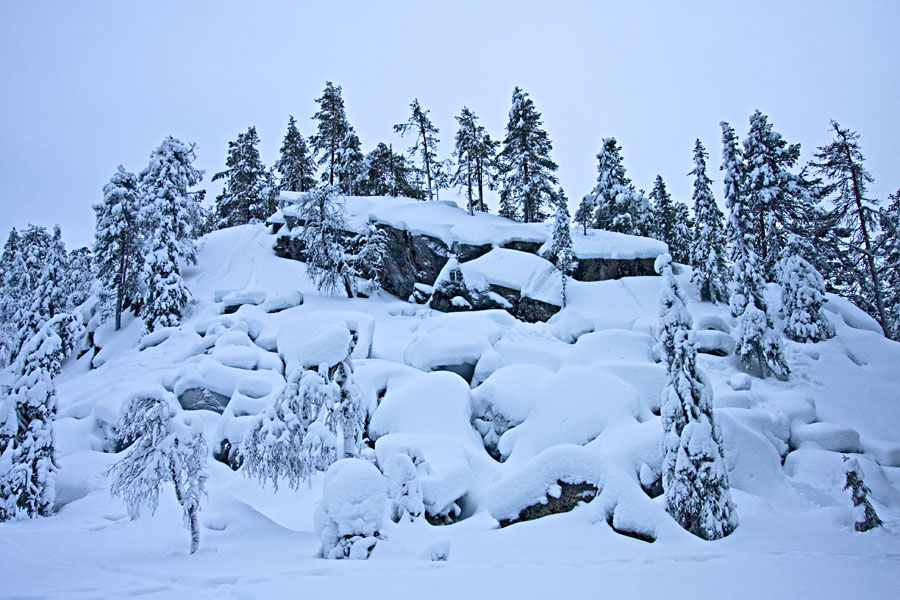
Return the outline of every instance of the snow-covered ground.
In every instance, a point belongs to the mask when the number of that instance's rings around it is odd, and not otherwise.
[[[0,597],[118,598],[123,596],[238,598],[526,598],[571,596],[698,598],[896,598],[900,560],[900,346],[872,331],[872,321],[845,301],[833,297],[826,308],[838,336],[816,344],[785,343],[793,374],[787,382],[747,375],[733,356],[700,355],[699,363],[711,380],[740,527],[726,539],[708,543],[683,532],[641,488],[659,475],[661,427],[656,412],[665,375],[652,350],[660,277],[569,284],[569,305],[547,323],[524,324],[502,311],[443,314],[389,297],[350,299],[321,297],[307,278],[303,264],[274,256],[271,235],[261,226],[243,226],[213,233],[201,242],[197,265],[186,272],[193,298],[181,327],[141,338],[141,323],[128,319],[119,333],[104,327],[95,336],[101,352],[68,363],[59,378],[57,513],[48,518],[0,524]],[[299,492],[282,485],[276,493],[211,458],[207,498],[202,502],[200,551],[192,556],[174,493],[167,487],[155,514],[131,522],[121,501],[110,496],[105,471],[118,457],[110,452],[109,426],[118,419],[124,398],[139,389],[209,390],[227,404],[223,414],[198,409],[212,451],[224,437],[235,442],[281,390],[285,362],[329,350],[311,342],[337,322],[356,334],[353,363],[370,415],[369,436],[379,440],[372,457],[383,463],[412,448],[428,462],[420,473],[425,508],[435,513],[456,505],[462,519],[451,525],[387,522],[368,562],[319,559],[313,516],[323,491],[321,473]],[[602,490],[596,499],[569,512],[500,528],[497,521],[553,494],[556,480],[592,478]],[[884,528],[856,534],[849,495],[843,491],[843,453],[857,455]],[[691,302],[688,307],[710,347],[726,348],[731,320],[725,307]],[[651,544],[616,532],[634,531],[656,539]],[[446,233],[458,240],[497,232]],[[448,561],[430,560],[449,543]],[[455,372],[472,372],[472,386]],[[678,277],[691,292],[686,269]]]

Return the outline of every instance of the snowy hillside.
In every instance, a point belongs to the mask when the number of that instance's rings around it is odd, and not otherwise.
[[[127,315],[118,333],[106,322],[93,337],[99,352],[68,361],[56,381],[60,403],[56,429],[59,466],[54,516],[0,524],[0,596],[255,598],[547,598],[588,594],[606,597],[895,598],[900,549],[900,344],[886,340],[869,317],[842,298],[830,297],[825,310],[838,335],[817,344],[785,343],[791,378],[757,378],[745,372],[735,355],[728,307],[699,302],[686,266],[676,275],[687,295],[701,353],[697,362],[712,384],[716,417],[721,427],[727,468],[740,525],[732,535],[712,543],[680,529],[662,506],[660,395],[667,377],[654,345],[662,277],[652,276],[568,283],[568,305],[544,323],[524,323],[502,310],[443,313],[382,293],[366,299],[320,296],[301,262],[275,256],[273,231],[259,224],[214,231],[199,242],[197,264],[184,272],[192,297],[182,324],[142,336],[142,324]],[[284,388],[288,363],[335,365],[335,328],[353,335],[352,363],[368,416],[364,456],[387,475],[410,462],[420,483],[425,518],[397,523],[385,518],[369,561],[328,561],[317,556],[320,539],[313,520],[324,490],[321,472],[297,491],[247,478],[233,449]],[[204,431],[210,451],[208,496],[201,500],[199,553],[188,555],[188,539],[173,492],[164,488],[157,513],[131,521],[121,500],[110,496],[106,470],[120,457],[112,430],[127,399],[139,391],[173,394]],[[884,528],[855,533],[853,508],[844,486],[844,455],[857,457]],[[466,278],[486,277],[524,292],[536,270],[498,249],[468,263]],[[500,218],[481,216],[468,230],[446,227],[446,243],[506,240]],[[617,246],[613,238],[587,240],[576,230],[574,249],[584,257],[644,257],[639,248]],[[387,206],[366,210],[386,222],[431,232],[440,218]],[[343,475],[346,494],[372,474],[364,469]],[[573,493],[585,501],[567,511],[535,518],[563,506]],[[547,242],[547,228],[536,224],[532,241]],[[559,291],[546,285],[534,293],[549,301]],[[445,211],[451,208],[415,203],[417,210]],[[781,302],[773,287],[768,305]]]

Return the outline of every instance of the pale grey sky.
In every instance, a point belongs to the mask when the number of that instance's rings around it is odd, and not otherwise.
[[[597,151],[603,137],[616,136],[634,184],[648,190],[659,172],[677,199],[689,202],[692,142],[699,137],[709,149],[716,194],[721,196],[719,122],[728,119],[744,137],[749,114],[759,107],[788,141],[803,143],[804,160],[829,139],[828,124],[831,117],[858,132],[875,180],[871,196],[881,198],[900,187],[900,40],[900,2],[885,0],[851,2],[527,2],[207,2],[0,2],[0,9],[0,230],[3,240],[11,226],[60,223],[69,248],[91,243],[95,218],[90,206],[101,198],[101,188],[120,162],[134,172],[143,168],[150,153],[168,133],[198,144],[198,166],[207,172],[203,185],[215,196],[210,175],[223,168],[227,142],[251,125],[257,126],[263,159],[268,165],[276,158],[289,114],[294,114],[305,137],[313,131],[312,115],[326,79],[342,85],[348,115],[366,151],[382,140],[405,148],[390,126],[407,119],[409,102],[417,96],[441,131],[441,156],[448,157],[460,107],[473,108],[494,138],[502,138],[513,85],[529,91],[552,139],[561,182],[573,203],[594,186]]]

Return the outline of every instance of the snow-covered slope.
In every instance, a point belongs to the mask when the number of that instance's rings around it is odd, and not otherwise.
[[[383,597],[387,598],[462,597],[517,598],[600,594],[610,597],[894,597],[900,562],[900,346],[872,331],[870,320],[843,300],[831,299],[828,308],[838,336],[816,344],[786,344],[793,375],[789,381],[761,380],[745,373],[733,356],[700,355],[699,362],[712,382],[732,488],[741,523],[734,535],[707,543],[682,531],[647,493],[660,471],[659,393],[666,377],[652,350],[660,277],[642,277],[590,283],[570,281],[568,306],[546,323],[526,324],[501,311],[441,314],[385,295],[368,299],[321,297],[307,279],[304,264],[274,256],[270,232],[252,224],[216,232],[201,241],[197,265],[186,272],[192,300],[182,326],[141,338],[141,324],[129,319],[118,333],[105,324],[94,336],[101,352],[68,363],[59,378],[57,513],[46,519],[0,524],[0,596],[107,597]],[[275,493],[212,459],[207,497],[202,504],[200,553],[191,556],[174,495],[166,489],[156,514],[131,523],[120,500],[110,498],[104,470],[115,460],[108,434],[125,398],[138,389],[164,389],[222,411],[196,410],[213,451],[225,440],[239,441],[254,417],[270,405],[284,384],[285,364],[329,349],[308,344],[335,322],[353,332],[355,373],[370,415],[369,436],[379,439],[370,457],[384,463],[413,448],[429,463],[421,484],[426,511],[460,514],[457,524],[388,523],[371,559],[365,563],[319,559],[312,517],[322,494],[322,475],[298,492],[282,487]],[[550,495],[565,480],[594,480],[601,489],[597,498],[570,511],[498,529],[497,522]],[[853,532],[853,511],[843,486],[843,453],[857,455],[885,528],[865,534]],[[696,328],[726,336],[732,323],[725,307],[690,302]],[[469,229],[447,228],[451,241],[489,239],[504,235],[481,217]],[[479,274],[496,278],[533,277],[533,269],[503,269],[502,254],[485,259]],[[374,205],[366,210],[415,228],[420,217],[433,233],[434,218]],[[429,556],[450,541],[448,562],[429,562]],[[648,543],[620,533],[638,533],[656,541]],[[687,269],[678,278],[691,291]]]

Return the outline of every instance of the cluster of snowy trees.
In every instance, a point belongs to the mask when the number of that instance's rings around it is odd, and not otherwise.
[[[487,210],[484,197],[485,189],[500,189],[502,215],[531,223],[548,217],[547,209],[554,209],[557,192],[556,165],[549,156],[553,146],[531,99],[519,87],[515,88],[505,137],[502,142],[492,139],[471,109],[465,106],[455,118],[458,124],[451,158],[438,156],[439,131],[418,99],[411,101],[409,120],[393,126],[394,132],[412,142],[406,152],[394,152],[393,144],[380,142],[368,153],[362,153],[360,140],[347,116],[340,86],[327,81],[322,96],[316,99],[320,109],[313,115],[316,131],[305,140],[291,115],[278,160],[272,169],[267,169],[260,159],[258,149],[259,139],[253,126],[229,144],[226,170],[216,174],[214,180],[222,179],[226,184],[217,199],[214,220],[215,226],[224,227],[263,219],[273,212],[279,190],[307,192],[319,185],[332,186],[342,194],[370,196],[383,195],[409,197],[422,200],[440,200],[440,190],[455,186],[464,192],[470,213]]]

